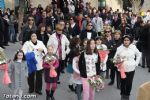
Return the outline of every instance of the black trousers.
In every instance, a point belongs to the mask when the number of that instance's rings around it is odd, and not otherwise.
[[[0,46],[3,46],[3,33],[0,32]]]
[[[147,66],[149,69],[150,71],[150,55],[149,51],[146,51],[146,60]]]
[[[29,75],[28,79],[29,91],[42,91],[42,74],[43,70],[39,70],[39,71],[34,72]]]
[[[57,76],[59,81],[60,76],[60,72],[64,70],[65,60],[59,60],[59,66],[56,71],[57,71]]]
[[[121,83],[120,82],[120,77],[121,79],[120,73],[117,68],[118,67],[113,66],[113,68],[112,66],[110,70],[111,74],[110,72],[110,78],[113,83],[115,79],[115,75],[116,76],[117,86],[117,88],[120,88]]]
[[[126,78],[125,79],[121,79],[121,95],[124,95],[129,96],[132,88],[133,79],[135,71],[130,71],[132,72],[126,72]]]

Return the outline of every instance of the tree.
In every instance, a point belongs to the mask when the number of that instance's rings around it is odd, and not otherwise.
[[[133,12],[139,12],[142,7],[144,3],[144,0],[129,0],[132,5],[132,8]]]

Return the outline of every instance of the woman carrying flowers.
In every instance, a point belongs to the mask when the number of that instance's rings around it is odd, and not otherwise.
[[[93,77],[97,78],[100,72],[100,58],[97,51],[95,42],[92,38],[92,40],[89,40],[87,43],[86,51],[81,53],[80,57],[79,58],[79,65],[78,65],[79,67],[80,75],[82,79],[83,89],[83,100],[94,100],[95,90],[92,86],[93,85],[90,85],[89,79],[93,78]]]
[[[121,75],[121,100],[129,100],[130,93],[132,88],[132,84],[135,71],[136,66],[138,66],[141,56],[141,54],[138,49],[137,49],[135,45],[132,44],[133,40],[134,39],[130,36],[127,35],[123,37],[123,44],[119,47],[117,49],[116,53],[114,57],[115,63],[116,65],[120,65],[118,67],[119,70],[120,68],[120,73],[126,73],[125,74],[125,76],[122,76],[122,74]],[[121,68],[122,67],[124,68]]]

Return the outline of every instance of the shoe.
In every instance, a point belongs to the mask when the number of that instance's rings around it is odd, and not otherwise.
[[[60,84],[60,81],[57,81],[57,84]]]
[[[48,90],[46,90],[46,100],[50,100],[50,91]]]
[[[145,66],[140,66],[143,68],[145,68]]]
[[[51,91],[50,96],[51,100],[55,100],[54,96],[54,92],[56,91],[52,90]]]
[[[74,85],[70,85],[68,86],[71,91],[74,92],[75,92],[75,90],[73,86]]]
[[[125,100],[125,95],[121,95],[121,100]]]
[[[4,46],[0,46],[1,48],[5,49],[5,47]]]
[[[33,93],[34,91],[33,90],[29,90],[28,94],[29,93]]]
[[[40,91],[35,91],[37,94],[42,95],[42,92]]]
[[[53,97],[52,95],[51,100],[55,100],[54,95]]]
[[[63,74],[66,72],[62,71],[60,72]]]
[[[8,44],[4,44],[4,46],[10,46]]]
[[[150,74],[150,69],[148,71]]]
[[[124,100],[129,100],[129,96],[124,95]]]
[[[115,82],[111,81],[107,84],[109,85],[113,85],[114,83]]]

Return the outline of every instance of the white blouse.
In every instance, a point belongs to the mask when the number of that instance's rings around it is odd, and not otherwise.
[[[98,55],[94,53],[95,54],[89,55],[88,56],[85,52],[85,59],[86,67],[87,77],[91,77],[95,75],[96,75],[96,67],[95,63],[97,63],[98,59]]]
[[[121,46],[117,48],[116,55],[115,53],[114,59],[117,59],[118,55],[123,61],[123,65],[122,65],[124,68],[125,72],[130,72],[135,70],[136,66],[138,66],[139,63],[141,58],[141,54],[138,49],[137,49],[135,45],[131,44],[130,44],[128,48],[123,45],[121,45]]]

